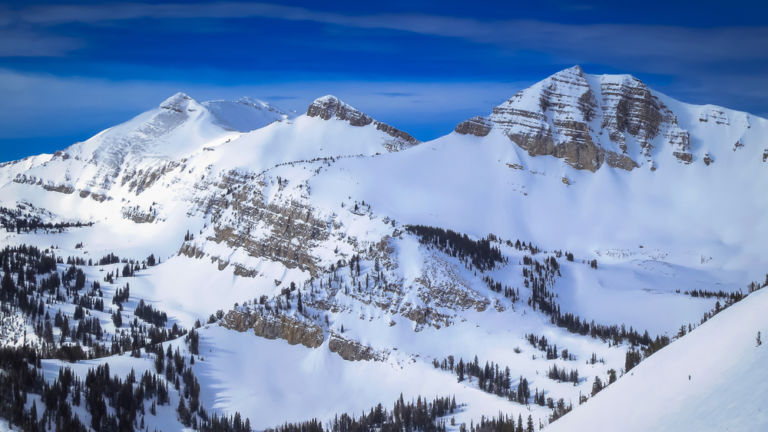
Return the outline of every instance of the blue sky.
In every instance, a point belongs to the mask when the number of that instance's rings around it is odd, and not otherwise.
[[[473,115],[484,114],[522,88],[562,69],[579,63],[588,73],[631,73],[658,90],[687,102],[716,104],[768,116],[768,7],[754,2],[591,2],[430,2],[404,1],[368,2],[337,0],[330,2],[288,1],[270,2],[80,2],[76,3],[6,2],[0,3],[0,161],[59,149],[150,108],[178,90],[200,100],[252,96],[301,113],[315,97],[331,93],[383,121],[404,129],[423,140],[449,133],[458,122]]]

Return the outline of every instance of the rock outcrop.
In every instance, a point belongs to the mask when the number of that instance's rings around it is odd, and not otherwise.
[[[318,348],[324,341],[324,335],[322,329],[312,322],[281,314],[275,314],[263,313],[258,310],[248,312],[237,310],[231,310],[222,318],[220,325],[226,328],[242,332],[252,329],[255,335],[269,339],[283,339],[292,345],[301,344],[310,348]]]
[[[355,340],[347,339],[335,333],[332,333],[329,338],[329,342],[328,347],[330,351],[336,353],[345,360],[352,361],[384,360],[386,357],[383,353],[379,353],[369,346],[366,346]]]

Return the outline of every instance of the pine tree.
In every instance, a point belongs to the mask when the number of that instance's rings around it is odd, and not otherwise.
[[[297,306],[299,313],[303,313],[303,305],[301,292],[299,290],[298,295]]]
[[[593,396],[600,392],[603,388],[603,386],[602,382],[599,377],[596,376],[594,381],[593,383],[591,395]]]

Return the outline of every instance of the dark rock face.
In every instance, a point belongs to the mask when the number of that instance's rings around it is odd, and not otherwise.
[[[456,125],[455,132],[466,135],[473,135],[481,137],[486,136],[491,132],[492,124],[485,118],[477,116]]]
[[[345,360],[352,361],[356,361],[360,360],[364,361],[375,360],[383,360],[384,356],[371,348],[371,347],[362,345],[360,342],[344,338],[337,334],[333,333],[329,338],[329,342],[328,347],[330,351],[336,353]]]
[[[314,323],[303,321],[291,316],[262,314],[256,310],[250,313],[233,310],[225,315],[221,322],[222,327],[242,332],[252,329],[257,336],[269,339],[283,339],[292,345],[301,344],[310,348],[316,348],[323,344],[324,338],[323,330]]]
[[[419,143],[419,141],[407,133],[387,124],[377,121],[333,96],[325,96],[315,100],[308,108],[307,112],[307,116],[320,118],[324,120],[336,119],[349,122],[350,125],[359,127],[366,126],[373,124],[377,130],[381,131],[393,138],[390,142],[385,145],[388,151],[399,151]]]
[[[632,159],[625,155],[616,153],[617,152],[609,151],[606,154],[605,163],[612,167],[619,168],[629,171],[633,169],[638,167],[638,164]]]
[[[548,155],[560,158],[574,168],[595,171],[605,164],[611,167],[632,170],[640,165],[629,154],[639,155],[651,163],[654,140],[661,136],[673,152],[690,153],[689,134],[680,128],[675,114],[640,81],[630,76],[588,76],[577,66],[560,72],[519,93],[495,108],[489,118],[475,117],[459,124],[455,129],[456,133],[487,136],[493,128],[499,130],[532,156]],[[638,148],[628,148],[628,143],[637,144]]]
[[[310,117],[318,117],[324,120],[329,120],[334,117],[340,120],[348,121],[353,126],[365,126],[371,124],[374,120],[369,116],[357,110],[343,102],[337,98],[332,96],[326,96],[316,100],[308,107],[307,114]]]
[[[316,262],[317,258],[311,253],[311,248],[330,235],[328,221],[315,216],[312,209],[307,203],[298,201],[282,202],[267,202],[262,193],[263,179],[257,176],[230,172],[214,184],[223,192],[206,197],[204,201],[198,203],[201,210],[206,213],[210,212],[217,221],[213,226],[214,236],[208,239],[218,243],[223,243],[232,248],[240,248],[251,256],[279,262],[291,269],[298,268],[316,276],[318,271]],[[231,211],[239,216],[235,219],[222,218],[221,214]],[[251,232],[257,227],[264,228],[263,235],[255,236]],[[242,274],[256,275],[247,269],[236,270]],[[229,190],[233,190],[231,194],[225,194]]]
[[[673,155],[680,161],[686,164],[689,164],[693,161],[693,157],[691,153],[683,152],[673,152]]]

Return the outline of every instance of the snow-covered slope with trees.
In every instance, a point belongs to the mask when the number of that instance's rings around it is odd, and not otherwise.
[[[153,384],[129,381],[105,387],[148,392],[145,405],[158,404],[154,417],[117,416],[114,421],[168,430],[212,427],[210,414],[225,415],[259,429],[317,418],[326,429],[337,413],[357,414],[380,404],[402,414],[408,401],[434,400],[432,423],[438,428],[488,430],[487,419],[544,427],[565,415],[587,425],[612,392],[621,400],[638,376],[666,373],[650,365],[683,349],[727,328],[736,308],[755,308],[768,267],[762,247],[768,236],[768,201],[759,198],[768,185],[768,120],[719,107],[686,105],[652,90],[630,75],[588,75],[576,66],[545,79],[496,107],[490,116],[469,119],[446,136],[424,143],[330,95],[318,98],[298,117],[258,100],[198,102],[181,92],[129,121],[51,155],[38,156],[0,165],[0,240],[4,246],[2,346],[28,346],[41,354],[46,383],[73,391],[64,397],[87,427],[108,427],[113,410],[128,413],[105,393],[109,409],[75,404],[79,384],[57,371],[75,356],[72,373],[84,380],[90,368],[110,363],[124,380],[134,365],[136,374],[154,370]],[[673,387],[666,406],[686,398],[683,388]],[[457,400],[450,412],[439,408],[447,395]],[[377,384],[362,380],[370,375],[382,378]]]

